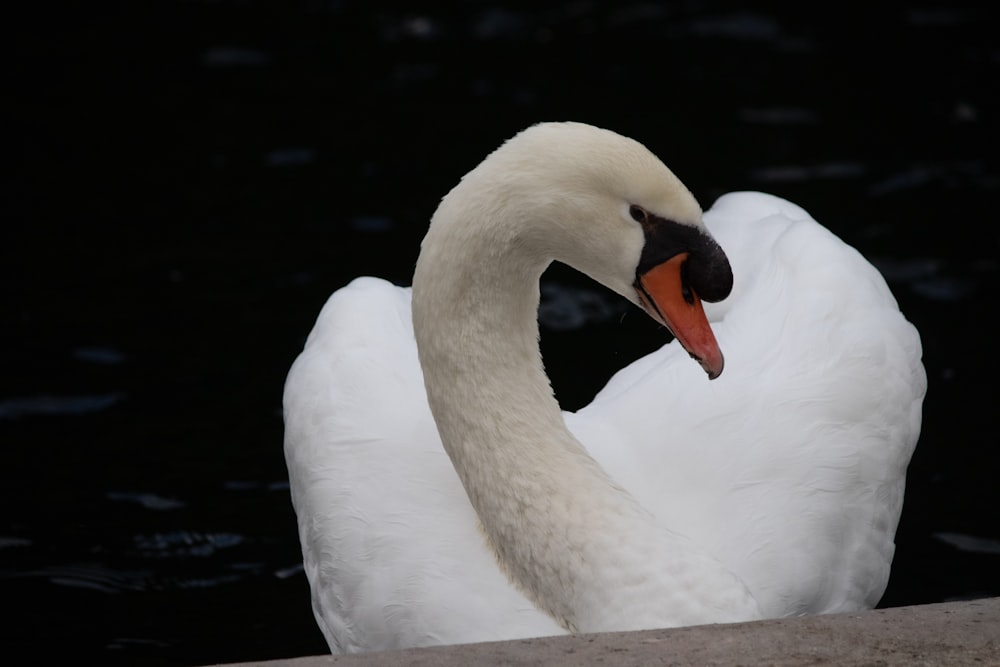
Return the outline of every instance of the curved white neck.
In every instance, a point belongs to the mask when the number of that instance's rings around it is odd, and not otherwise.
[[[412,285],[414,326],[429,402],[444,444],[502,567],[512,581],[538,606],[571,631],[586,632],[672,626],[755,618],[757,606],[743,585],[715,560],[664,528],[626,492],[614,484],[567,429],[543,368],[537,341],[538,279],[550,259],[532,255],[509,229],[520,221],[503,219],[503,208],[459,209],[446,203],[439,209],[424,243]]]

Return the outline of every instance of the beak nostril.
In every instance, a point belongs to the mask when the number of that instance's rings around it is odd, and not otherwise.
[[[694,305],[695,295],[690,286],[690,279],[688,267],[689,265],[689,261],[685,260],[680,268],[681,280],[681,293],[684,300],[688,305]]]

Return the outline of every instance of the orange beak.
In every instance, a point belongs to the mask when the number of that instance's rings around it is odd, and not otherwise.
[[[701,300],[684,280],[684,266],[688,258],[688,253],[681,253],[637,276],[636,287],[640,302],[648,314],[669,329],[685,349],[702,367],[712,380],[722,373],[724,363],[723,356],[704,312]]]

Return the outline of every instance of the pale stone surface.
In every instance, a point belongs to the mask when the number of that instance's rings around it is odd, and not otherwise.
[[[977,600],[896,608],[858,613],[636,632],[560,637],[382,652],[348,656],[320,656],[242,664],[263,667],[357,667],[507,665],[556,667],[585,665],[698,666],[772,665],[778,667],[805,665],[869,666],[892,665],[1000,665],[1000,597]]]

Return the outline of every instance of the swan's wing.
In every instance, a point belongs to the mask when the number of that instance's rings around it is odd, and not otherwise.
[[[409,291],[374,278],[360,278],[335,293],[325,305],[302,351],[289,373],[284,392],[285,449],[292,494],[317,621],[334,651],[352,651],[447,643],[457,643],[561,633],[560,628],[509,585],[477,531],[477,519],[440,441],[428,407],[412,331]]]
[[[790,202],[755,192],[723,196],[704,218],[729,257],[736,277],[733,294],[724,302],[706,307],[727,362],[722,377],[712,382],[675,342],[619,372],[587,408],[568,418],[572,429],[610,473],[668,526],[694,538],[744,579],[768,616],[868,608],[877,603],[886,585],[903,495],[905,471],[918,436],[926,383],[918,334],[903,316],[880,274],[864,258]]]

